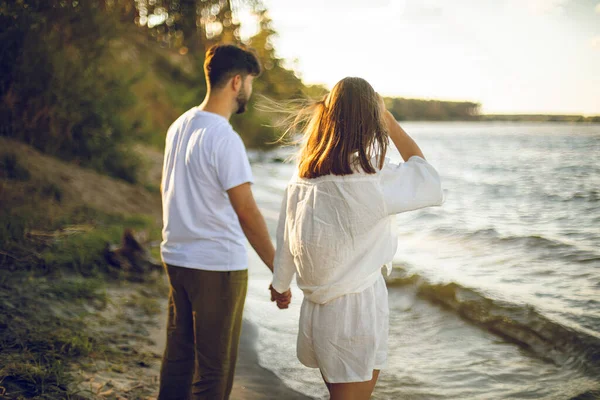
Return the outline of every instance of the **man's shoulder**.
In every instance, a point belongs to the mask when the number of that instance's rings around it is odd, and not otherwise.
[[[211,126],[206,129],[210,134],[214,141],[226,145],[237,145],[241,143],[243,144],[243,141],[241,137],[227,120],[223,122],[218,122]]]
[[[190,128],[194,130],[203,130],[211,137],[218,141],[224,138],[239,136],[237,134],[228,120],[220,116],[204,112],[199,112],[194,114],[190,115]]]
[[[237,147],[241,144],[243,147],[243,141],[241,137],[226,118],[218,115],[200,110],[195,107],[181,115],[170,127],[168,131],[182,131],[187,132],[193,136],[193,132],[201,132],[202,142],[210,148],[229,146]]]
[[[233,130],[229,122],[226,118],[220,116],[212,113],[202,111],[195,106],[181,115],[172,123],[171,128],[180,128],[184,127],[188,129],[194,129],[229,130]]]
[[[170,125],[169,130],[179,127],[185,123],[185,122],[190,120],[191,116],[192,118],[194,113],[194,108],[188,110],[182,114]]]

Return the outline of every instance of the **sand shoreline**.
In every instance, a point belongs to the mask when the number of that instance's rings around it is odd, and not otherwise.
[[[288,387],[272,372],[260,366],[258,360],[258,354],[256,350],[256,343],[258,336],[258,328],[248,320],[244,319],[241,338],[237,365],[233,391],[231,396],[231,400],[270,399],[303,400],[311,398],[295,391]]]
[[[76,362],[72,367],[77,377],[77,383],[73,390],[81,398],[109,400],[141,399],[146,400],[156,400],[158,395],[161,361],[166,342],[167,298],[157,298],[156,313],[143,315],[138,308],[131,308],[131,295],[137,293],[135,286],[131,287],[110,288],[109,292],[112,302],[103,315],[98,315],[92,329],[107,330],[114,333],[116,349],[123,349],[123,357],[98,358]],[[259,356],[257,350],[259,327],[244,318],[243,323],[233,388],[230,400],[269,400],[273,399],[304,400],[312,398],[299,393],[288,387],[272,372],[259,365]]]

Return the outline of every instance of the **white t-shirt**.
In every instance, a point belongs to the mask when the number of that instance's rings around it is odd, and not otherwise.
[[[295,273],[299,288],[303,290],[305,299],[320,304],[324,304],[343,295],[361,292],[372,285],[381,274],[382,265],[387,265],[389,270],[398,244],[393,222],[395,214],[431,206],[441,205],[444,199],[439,174],[427,161],[418,156],[412,156],[409,160],[398,165],[391,163],[387,159],[383,169],[374,174],[358,173],[342,176],[328,175],[312,179],[304,179],[294,175],[287,187],[282,204],[277,233],[277,248],[274,263],[273,287],[280,293],[287,291]]]
[[[253,182],[252,172],[243,142],[226,118],[216,114],[203,111],[195,107],[185,113],[172,124],[167,133],[162,178],[163,223],[161,255],[164,262],[171,265],[213,271],[231,271],[247,269],[246,239],[226,191],[247,182]]]

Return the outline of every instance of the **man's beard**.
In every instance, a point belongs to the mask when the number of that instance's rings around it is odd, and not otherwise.
[[[244,87],[242,87],[236,98],[236,100],[238,107],[236,114],[241,114],[245,112],[246,110],[246,106],[249,100],[246,94]]]

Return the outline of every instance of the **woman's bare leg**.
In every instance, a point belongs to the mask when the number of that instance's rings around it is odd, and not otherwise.
[[[373,370],[372,380],[364,382],[342,383],[330,383],[327,385],[331,395],[330,400],[369,400],[376,384],[380,370]]]

